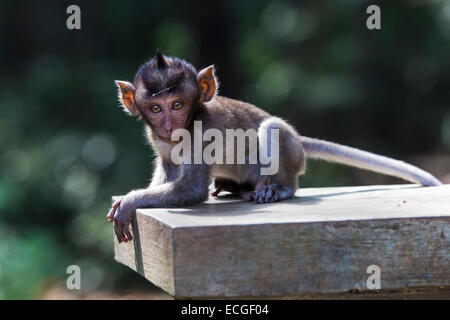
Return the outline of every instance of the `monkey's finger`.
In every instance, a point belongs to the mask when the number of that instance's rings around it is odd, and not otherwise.
[[[112,206],[115,210],[116,209],[120,206],[122,200],[117,200],[119,201],[114,202]]]
[[[257,199],[256,202],[259,204],[263,204],[264,202],[264,195],[262,195],[260,194]]]
[[[128,242],[129,239],[128,239],[126,235],[127,231],[129,233],[128,229],[128,225],[127,223],[123,223],[122,226],[122,233],[121,231],[122,238],[124,242]]]
[[[256,202],[259,204],[263,204],[264,202],[265,196],[267,189],[267,188],[268,187],[264,186],[261,191],[259,191],[256,197]]]
[[[113,217],[115,212],[119,206],[121,202],[121,200],[114,202],[110,210],[107,215],[107,217],[108,221],[112,222],[113,221]]]
[[[271,200],[273,196],[274,191],[272,186],[269,186],[266,193],[265,198],[266,199],[264,199],[266,203],[269,202],[271,202]]]
[[[127,239],[125,240],[127,241],[131,241],[133,238],[129,230],[129,224],[125,224],[124,227],[124,232]]]
[[[123,221],[119,221],[118,228],[118,232],[120,239],[121,242],[125,241],[126,243],[126,241],[123,230],[124,226],[124,225]]]
[[[106,217],[107,217],[108,221],[111,222],[113,221],[113,217],[116,210],[115,208],[111,208]]]
[[[121,238],[119,234],[119,231],[117,222],[115,220],[114,225],[114,231],[118,241],[120,243],[122,242]]]

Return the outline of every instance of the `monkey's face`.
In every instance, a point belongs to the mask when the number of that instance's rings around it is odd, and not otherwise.
[[[188,118],[191,119],[199,103],[209,102],[216,95],[217,83],[213,65],[206,68],[197,73],[193,66],[181,59],[170,57],[165,57],[159,50],[155,57],[139,68],[133,84],[126,81],[115,81],[119,89],[119,98],[125,111],[132,115],[140,115],[152,129],[153,134],[163,139],[170,140],[172,134],[176,129],[188,127]]]
[[[176,129],[185,128],[188,115],[192,105],[192,101],[187,101],[186,98],[181,95],[175,94],[164,94],[153,97],[139,103],[142,115],[146,117],[151,127],[154,134],[164,139],[170,140],[172,134]]]

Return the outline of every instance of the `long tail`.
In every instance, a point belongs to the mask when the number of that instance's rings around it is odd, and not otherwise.
[[[308,158],[321,159],[332,162],[343,164],[392,176],[398,177],[411,182],[420,184],[424,186],[435,186],[443,184],[431,174],[419,168],[404,162],[346,146],[322,140],[302,136],[302,144],[306,152]]]

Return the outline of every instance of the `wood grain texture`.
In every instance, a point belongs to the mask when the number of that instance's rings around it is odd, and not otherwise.
[[[274,204],[257,205],[226,196],[212,199],[201,205],[183,208],[138,209],[133,225],[134,241],[130,243],[115,244],[115,259],[137,271],[153,283],[175,297],[221,297],[292,296],[308,293],[328,293],[345,292],[354,288],[365,289],[368,276],[366,270],[369,265],[378,265],[381,270],[381,288],[387,290],[424,286],[450,286],[450,185],[424,188],[413,185],[395,185],[391,186],[377,186],[299,189],[293,199]]]

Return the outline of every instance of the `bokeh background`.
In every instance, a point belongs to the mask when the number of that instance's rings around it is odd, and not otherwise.
[[[450,2],[417,0],[381,1],[346,0],[276,1],[169,1],[0,1],[0,299],[114,297],[165,297],[139,275],[113,261],[112,230],[105,218],[112,195],[124,194],[131,189],[145,186],[151,176],[153,153],[144,140],[142,124],[125,115],[118,105],[113,79],[132,80],[136,69],[160,48],[165,54],[183,57],[199,69],[214,63],[221,81],[221,94],[253,103],[274,114],[289,120],[302,134],[327,139],[409,161],[426,169],[450,183]],[[300,181],[301,186],[308,187],[395,183],[402,181],[356,170],[318,162],[309,164],[309,171]],[[65,288],[66,267],[73,264],[80,265],[82,273],[82,291],[70,291]],[[66,7],[75,3],[81,7],[82,30],[72,32],[66,28]],[[371,31],[366,28],[366,7],[371,4],[381,5],[382,30]]]

